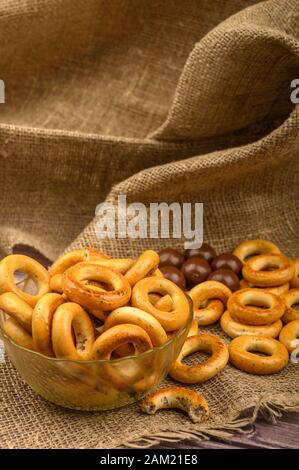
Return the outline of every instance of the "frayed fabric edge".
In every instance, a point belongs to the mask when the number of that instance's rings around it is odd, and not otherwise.
[[[190,440],[195,438],[200,441],[206,441],[214,438],[229,442],[233,436],[237,434],[250,434],[254,428],[252,428],[258,417],[271,422],[272,424],[276,424],[284,412],[299,412],[299,399],[285,403],[277,402],[274,397],[263,397],[255,404],[243,409],[238,412],[237,417],[232,417],[225,422],[211,427],[206,424],[197,426],[199,427],[187,425],[183,429],[174,431],[166,429],[151,433],[144,434],[141,436],[137,436],[123,442],[118,448],[135,448],[146,449],[158,445],[177,442],[184,440]],[[239,417],[243,415],[249,415],[245,417]]]

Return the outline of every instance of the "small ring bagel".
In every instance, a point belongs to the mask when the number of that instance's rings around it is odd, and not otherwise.
[[[286,325],[284,327],[281,331],[279,338],[279,341],[287,348],[290,353],[297,348],[298,348],[299,344],[299,320],[295,320],[290,322]]]
[[[247,280],[243,279],[241,280],[240,281],[240,285],[241,289],[248,288],[252,288],[263,289],[263,290],[274,294],[279,296],[285,293],[289,290],[290,284],[288,283],[283,284],[280,286],[270,287],[264,288],[266,287],[259,287],[249,283]]]
[[[152,393],[141,402],[141,410],[146,413],[152,415],[161,409],[166,409],[177,408],[186,412],[194,423],[201,422],[209,418],[209,409],[208,404],[203,396],[192,390],[180,387],[173,387],[162,388]]]
[[[88,315],[79,304],[68,302],[60,305],[55,311],[52,322],[52,346],[56,357],[77,360],[90,360],[93,345],[95,340],[93,323]],[[75,343],[73,337],[73,331],[75,338]]]
[[[106,260],[110,258],[103,253],[94,249],[95,248],[87,247],[78,250],[74,250],[59,257],[52,265],[49,270],[50,278],[58,274],[62,274],[69,268],[80,262],[86,261],[87,262],[93,262],[96,260]]]
[[[268,325],[275,322],[281,318],[285,310],[285,304],[282,298],[269,292],[259,289],[243,289],[233,293],[228,300],[227,307],[233,319],[247,325],[253,325],[257,326]]]
[[[152,348],[153,346],[149,336],[144,329],[139,326],[130,324],[123,324],[119,325],[116,325],[110,328],[100,335],[94,343],[92,349],[92,355],[93,359],[99,359],[106,360],[110,359],[113,351],[119,347],[126,344],[133,344],[135,348],[135,353],[140,354]]]
[[[168,279],[151,276],[138,281],[132,289],[131,305],[147,312],[153,316],[159,321],[166,332],[175,330],[185,325],[188,319],[190,312],[189,302],[186,296],[182,290]],[[152,293],[157,293],[163,295],[169,294],[172,301],[172,311],[166,312],[155,307],[151,302],[149,296]]]
[[[294,288],[299,288],[299,258],[293,261],[294,265],[294,269],[295,269],[294,275],[291,281],[291,287]]]
[[[177,359],[171,367],[169,374],[172,378],[180,382],[192,384],[204,382],[210,379],[220,372],[227,364],[229,356],[227,347],[223,341],[217,336],[200,332],[198,335],[187,338]],[[199,364],[193,365],[187,365],[182,363],[182,361],[186,356],[199,351],[207,352],[211,354],[211,357]]]
[[[289,358],[288,352],[285,346],[278,341],[272,338],[252,335],[253,336],[240,336],[232,340],[229,346],[230,362],[237,368],[251,374],[262,375],[273,374],[281,371],[288,364]],[[254,353],[257,352],[264,353],[268,356],[260,356]]]
[[[126,307],[121,307],[111,312],[105,322],[104,327],[104,331],[116,325],[125,323],[128,324],[133,324],[139,326],[145,330],[149,336],[154,347],[159,346],[165,343],[168,339],[165,331],[162,327],[158,320],[151,315],[137,308],[133,307],[125,306]]]
[[[159,262],[159,255],[155,251],[151,250],[145,250],[139,257],[130,269],[126,272],[125,277],[128,281],[132,287],[140,280],[146,277],[150,273],[158,268]],[[155,273],[155,277],[159,277],[159,274]]]
[[[17,344],[27,349],[34,350],[34,346],[32,336],[14,319],[16,318],[11,317],[6,320],[3,325],[3,331]]]
[[[104,321],[105,315],[102,311],[110,311],[127,304],[130,299],[131,293],[131,288],[129,283],[122,274],[107,267],[92,263],[83,262],[77,264],[65,271],[63,282],[63,291],[67,298],[83,306],[95,316]],[[88,285],[84,284],[84,281],[96,281],[103,282],[108,285],[112,286],[112,290],[106,291],[99,290],[96,286]]]
[[[264,254],[251,258],[245,262],[242,272],[245,279],[249,282],[259,287],[272,287],[279,286],[288,282],[293,278],[295,270],[293,262],[288,258],[281,254]],[[271,267],[271,271],[267,270]]]
[[[0,296],[0,309],[4,311],[8,315],[13,318],[27,331],[31,334],[32,328],[32,314],[33,310],[25,301],[18,297],[15,293],[11,292],[6,292]]]
[[[247,325],[241,323],[233,319],[227,310],[222,316],[220,322],[221,328],[229,337],[233,338],[244,335],[255,335],[266,336],[276,338],[279,334],[283,326],[281,320],[277,320],[277,321],[271,324],[263,326],[259,326]]]
[[[298,304],[299,304],[299,288],[293,288],[295,289],[291,289],[282,296],[286,304],[286,310],[282,318],[283,322],[287,323],[295,320],[299,320],[299,309],[294,308],[293,305]]]
[[[236,256],[244,263],[249,256],[253,256],[270,253],[275,253],[280,254],[281,252],[279,248],[273,243],[269,241],[260,239],[256,239],[252,240],[248,240],[243,242],[237,246],[233,252],[234,255]]]
[[[52,322],[53,316],[56,310],[64,301],[63,297],[61,295],[54,293],[48,293],[39,300],[36,305],[33,311],[32,316],[32,335],[35,348],[39,352],[48,356],[53,357],[54,355],[52,347],[52,341],[51,334]]]
[[[14,293],[32,307],[34,307],[38,300],[44,295],[49,292],[49,278],[48,271],[39,263],[30,257],[23,255],[9,255],[0,261],[0,293],[10,292]],[[37,294],[32,295],[18,288],[15,282],[14,275],[16,270],[21,270],[27,273],[27,274],[35,283],[37,287]]]
[[[200,325],[204,326],[212,324],[218,321],[222,314],[227,301],[231,294],[231,291],[228,287],[221,283],[216,281],[206,281],[197,285],[190,290],[189,294],[193,302],[194,310],[194,316]],[[202,307],[202,304],[209,301],[207,307]]]

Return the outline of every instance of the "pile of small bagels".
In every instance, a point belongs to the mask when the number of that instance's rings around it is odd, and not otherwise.
[[[182,288],[164,275],[159,254],[152,250],[146,250],[136,259],[112,258],[93,248],[87,247],[64,254],[48,270],[32,258],[22,255],[10,255],[0,261],[0,309],[8,315],[2,329],[17,344],[51,357],[79,360],[108,359],[136,355],[164,344],[186,324],[190,315],[190,303]],[[225,283],[212,279],[195,284],[187,292],[193,303],[194,316],[187,338],[179,355],[173,364],[169,373],[172,378],[181,383],[193,384],[207,381],[224,369],[229,361],[236,368],[251,374],[270,374],[280,372],[289,363],[289,355],[298,349],[299,325],[299,310],[294,307],[299,301],[299,260],[292,260],[285,256],[274,243],[264,240],[248,240],[236,247],[231,256],[240,261],[232,263],[229,257],[221,255],[219,265],[228,262],[237,268],[238,288],[230,289]],[[193,390],[173,388],[177,390],[172,396],[168,388],[161,397],[161,390],[148,397],[143,404],[144,411],[151,413],[162,407],[177,406],[183,408],[182,403],[189,404],[189,416],[196,397],[189,397]],[[32,295],[18,287],[14,275],[17,270],[25,272],[36,283],[37,292]],[[218,336],[204,331],[205,327],[218,323],[225,334],[232,339],[228,345]],[[183,362],[184,357],[200,351],[208,353],[209,357],[200,363],[190,365]],[[197,397],[206,413],[208,409],[203,397]],[[190,252],[187,258],[193,260]],[[196,257],[201,257],[197,250]]]

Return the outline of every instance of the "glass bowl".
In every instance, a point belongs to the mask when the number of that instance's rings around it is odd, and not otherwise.
[[[179,354],[184,343],[193,318],[192,300],[188,297],[190,308],[190,313],[187,323],[168,341],[163,345],[152,349],[142,354],[118,359],[106,360],[78,361],[48,357],[39,353],[20,346],[13,342],[1,329],[7,315],[0,311],[0,338],[4,341],[6,353],[26,383],[38,394],[47,400],[63,407],[82,410],[107,410],[127,405],[139,400],[158,385],[168,373],[172,364]]]

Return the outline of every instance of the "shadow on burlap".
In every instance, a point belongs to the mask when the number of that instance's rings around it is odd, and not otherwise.
[[[133,256],[146,247],[161,248],[161,240],[128,240],[100,241],[96,235],[96,219],[91,220],[96,204],[105,199],[115,203],[119,194],[126,194],[129,202],[204,202],[204,237],[219,250],[230,250],[242,239],[261,237],[275,241],[285,253],[293,257],[298,256],[298,108],[290,100],[290,82],[299,76],[299,13],[297,0],[272,0],[264,2],[233,0],[229,2],[189,1],[111,1],[106,8],[103,2],[90,1],[90,8],[87,12],[82,1],[47,1],[37,0],[34,5],[0,2],[0,35],[7,45],[0,60],[7,91],[7,103],[0,108],[0,156],[3,175],[1,189],[1,226],[0,251],[8,254],[15,243],[29,243],[52,259],[66,249],[92,244],[116,256]],[[299,384],[298,365],[291,364],[280,374],[267,377],[250,376],[229,366],[220,374],[208,382],[193,388],[203,393],[210,404],[211,418],[206,424],[191,424],[184,415],[174,411],[162,412],[153,417],[141,414],[136,405],[104,413],[87,413],[65,410],[45,402],[24,385],[10,363],[0,366],[1,412],[0,447],[84,447],[149,446],[158,442],[193,436],[229,438],[231,433],[244,430],[254,421],[259,411],[273,419],[284,410],[299,411]],[[183,240],[164,240],[162,245],[182,246]]]

